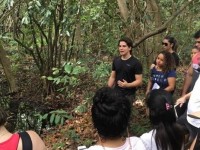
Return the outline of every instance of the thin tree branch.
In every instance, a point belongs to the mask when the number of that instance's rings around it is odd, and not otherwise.
[[[162,25],[156,30],[152,32],[148,33],[138,40],[133,44],[133,47],[137,47],[137,46],[148,38],[152,36],[156,35],[163,32],[167,30],[168,25],[184,10],[192,1],[193,3],[193,0],[190,0],[184,4],[176,13],[172,16]]]
[[[40,31],[45,38],[47,44],[48,44],[48,40],[47,36],[40,25],[37,21],[33,15],[32,17],[33,21],[37,26]]]

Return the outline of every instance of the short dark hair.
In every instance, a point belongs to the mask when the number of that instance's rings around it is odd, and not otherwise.
[[[200,30],[198,30],[194,35],[193,37],[196,39],[200,38]]]
[[[192,48],[193,49],[198,49],[198,47],[194,45]]]
[[[7,114],[4,110],[4,109],[0,107],[0,126],[2,126],[6,123],[7,119]]]
[[[130,53],[132,53],[133,43],[133,42],[130,38],[126,37],[122,37],[118,42],[118,47],[121,41],[122,43],[122,41],[126,43],[128,47],[131,47]]]
[[[91,110],[92,114],[92,118],[94,126],[97,130],[100,137],[105,138],[107,138],[111,139],[116,138],[123,136],[128,126],[131,113],[131,107],[130,103],[127,98],[123,97],[115,90],[111,88],[107,87],[104,87],[96,91],[94,98],[93,96],[93,105]]]

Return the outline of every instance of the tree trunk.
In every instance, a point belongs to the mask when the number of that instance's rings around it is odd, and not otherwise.
[[[6,51],[4,49],[1,40],[0,42],[0,62],[2,65],[7,79],[9,83],[10,88],[10,92],[14,92],[17,91],[17,87],[15,79],[11,71],[11,65],[10,61],[6,55]]]
[[[122,0],[117,0],[120,11],[122,18],[124,21],[125,22],[127,22],[127,20],[129,16],[128,10],[127,6],[126,1]]]
[[[145,54],[147,57],[147,66],[150,66],[150,63],[151,65],[155,58],[155,55],[156,57],[158,51],[161,51],[162,47],[161,46],[162,34],[158,34],[160,35],[154,36],[148,40],[151,40],[151,42],[147,42],[147,48]],[[158,0],[149,0],[149,3],[147,3],[147,10],[148,14],[152,14],[150,15],[154,18],[153,19],[148,21],[148,25],[153,25],[154,29],[155,27],[159,27],[162,23],[161,18],[160,8],[158,4],[160,4],[156,1]],[[147,33],[150,31],[145,32]]]

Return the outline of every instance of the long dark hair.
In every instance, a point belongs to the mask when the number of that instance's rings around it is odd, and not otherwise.
[[[172,47],[173,51],[175,51],[176,53],[178,46],[177,41],[174,37],[170,36],[165,36],[164,39],[168,40],[169,43],[174,45]]]
[[[172,54],[171,53],[164,50],[164,51],[159,52],[159,54],[158,53],[157,58],[160,53],[161,55],[162,53],[164,57],[164,61],[165,63],[163,68],[163,72],[167,72],[173,70],[174,70],[175,66],[175,61]]]
[[[176,118],[173,103],[172,95],[166,91],[162,89],[155,89],[157,90],[152,90],[148,95],[146,99],[146,103],[149,110],[149,118],[155,132],[156,132],[155,137],[155,138],[157,149],[168,150],[181,150],[182,147],[184,142],[184,135],[182,131],[182,129],[176,122]]]

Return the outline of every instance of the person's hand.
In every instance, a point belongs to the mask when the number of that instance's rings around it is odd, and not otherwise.
[[[118,80],[117,83],[119,87],[126,88],[128,83],[127,81],[123,79],[123,81]]]
[[[151,64],[150,68],[151,70],[154,66],[155,68],[155,64]]]
[[[182,106],[186,101],[186,100],[185,96],[183,96],[176,101],[176,105],[179,105],[179,103],[181,108]]]

